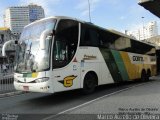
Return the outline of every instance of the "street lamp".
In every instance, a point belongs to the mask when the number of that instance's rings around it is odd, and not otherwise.
[[[89,19],[91,23],[91,12],[90,5],[90,1],[88,0],[88,4],[89,12]]]
[[[144,17],[141,17],[142,19],[143,31],[143,39],[145,40],[144,27]]]

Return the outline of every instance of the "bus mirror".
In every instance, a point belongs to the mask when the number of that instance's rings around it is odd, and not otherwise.
[[[40,38],[40,48],[41,50],[45,50],[45,45],[46,47],[45,42],[45,41],[48,35],[52,34],[52,31],[48,29],[46,30],[44,30],[41,35]]]
[[[4,57],[6,56],[6,49],[8,45],[15,44],[16,42],[15,40],[10,40],[4,43],[3,47],[2,47],[2,56],[4,56]],[[18,42],[18,41],[17,42]]]
[[[56,31],[54,29],[53,31],[53,36],[57,35],[56,34]]]

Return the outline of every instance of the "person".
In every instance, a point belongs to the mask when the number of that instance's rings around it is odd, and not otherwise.
[[[3,72],[6,73],[7,72],[7,68],[5,64],[3,64],[2,69],[3,67]]]
[[[7,62],[6,66],[6,69],[9,70],[9,64]]]
[[[1,72],[3,72],[3,68],[2,64],[0,64],[1,68]]]

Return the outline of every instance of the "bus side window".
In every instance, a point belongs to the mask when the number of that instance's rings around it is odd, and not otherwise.
[[[81,40],[80,45],[83,46],[91,46],[91,41],[90,37],[89,30],[86,26],[82,24],[81,33]]]
[[[97,31],[93,29],[90,29],[90,34],[92,45],[92,46],[97,47],[101,44],[100,43],[99,36]]]
[[[94,27],[91,27],[87,25],[82,24],[81,38],[80,45],[81,46],[89,46],[98,47],[100,43],[99,38],[97,37],[99,37],[98,33]]]

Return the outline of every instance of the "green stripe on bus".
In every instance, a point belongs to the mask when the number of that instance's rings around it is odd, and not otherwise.
[[[24,76],[22,77],[32,77],[32,73],[26,73],[22,75]]]
[[[111,51],[112,50],[110,50],[106,48],[100,48],[100,50],[104,59],[105,59],[106,64],[110,72],[112,77],[115,82],[121,82],[123,80],[121,75],[119,73],[118,67],[115,60],[113,55]]]
[[[113,55],[118,68],[118,70],[123,80],[124,81],[129,80],[128,72],[127,71],[123,60],[119,51],[111,50],[112,54]]]

